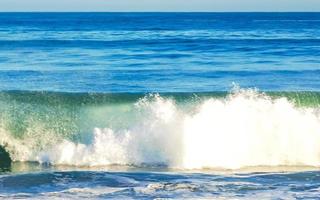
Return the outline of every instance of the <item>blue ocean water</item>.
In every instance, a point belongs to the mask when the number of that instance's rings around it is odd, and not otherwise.
[[[320,13],[0,13],[0,199],[162,199],[320,199],[320,172]]]
[[[319,173],[315,172],[291,173],[261,173],[222,175],[205,174],[193,173],[195,174],[175,173],[136,172],[76,171],[57,171],[55,172],[48,172],[24,174],[19,174],[1,177],[1,186],[0,190],[2,198],[15,199],[319,199]]]
[[[256,87],[262,90],[278,91],[319,90],[320,73],[319,69],[320,27],[320,13],[314,13],[0,13],[0,90],[27,90],[79,92],[162,92],[229,91],[233,81],[244,87]]]

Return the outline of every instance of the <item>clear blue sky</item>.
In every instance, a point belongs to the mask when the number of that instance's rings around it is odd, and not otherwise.
[[[320,0],[0,0],[0,11],[320,11]]]

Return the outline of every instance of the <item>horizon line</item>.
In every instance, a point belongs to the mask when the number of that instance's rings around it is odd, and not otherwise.
[[[32,11],[1,11],[0,9],[0,13],[320,13],[320,9],[319,11],[49,11],[51,10],[45,11],[36,10]]]

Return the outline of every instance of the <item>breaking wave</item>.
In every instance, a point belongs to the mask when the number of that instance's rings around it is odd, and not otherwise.
[[[188,95],[184,94],[160,95],[156,94],[143,97],[133,95],[121,96],[90,96],[83,97],[47,94],[1,94],[1,109],[0,144],[7,150],[14,161],[34,161],[56,165],[93,166],[118,165],[151,166],[163,166],[172,168],[191,169],[216,168],[229,169],[236,169],[252,166],[320,166],[320,118],[319,101],[320,97],[318,93],[294,93],[268,94],[249,89],[236,89],[228,94],[222,94]]]

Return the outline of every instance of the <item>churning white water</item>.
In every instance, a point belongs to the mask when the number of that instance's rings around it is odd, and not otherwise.
[[[50,145],[44,150],[28,153],[29,158],[16,152],[15,160],[27,159],[50,163],[55,165],[98,166],[115,164],[124,165],[163,165],[174,168],[191,169],[213,168],[234,169],[250,166],[320,166],[320,116],[317,108],[299,108],[285,98],[277,98],[273,99],[266,95],[252,90],[239,90],[223,98],[210,98],[193,104],[191,109],[185,109],[180,106],[172,99],[156,95],[145,97],[136,103],[135,108],[142,114],[131,127],[122,129],[102,128],[94,128],[92,140],[86,144],[75,143],[67,139]],[[20,145],[15,141],[15,149]]]

